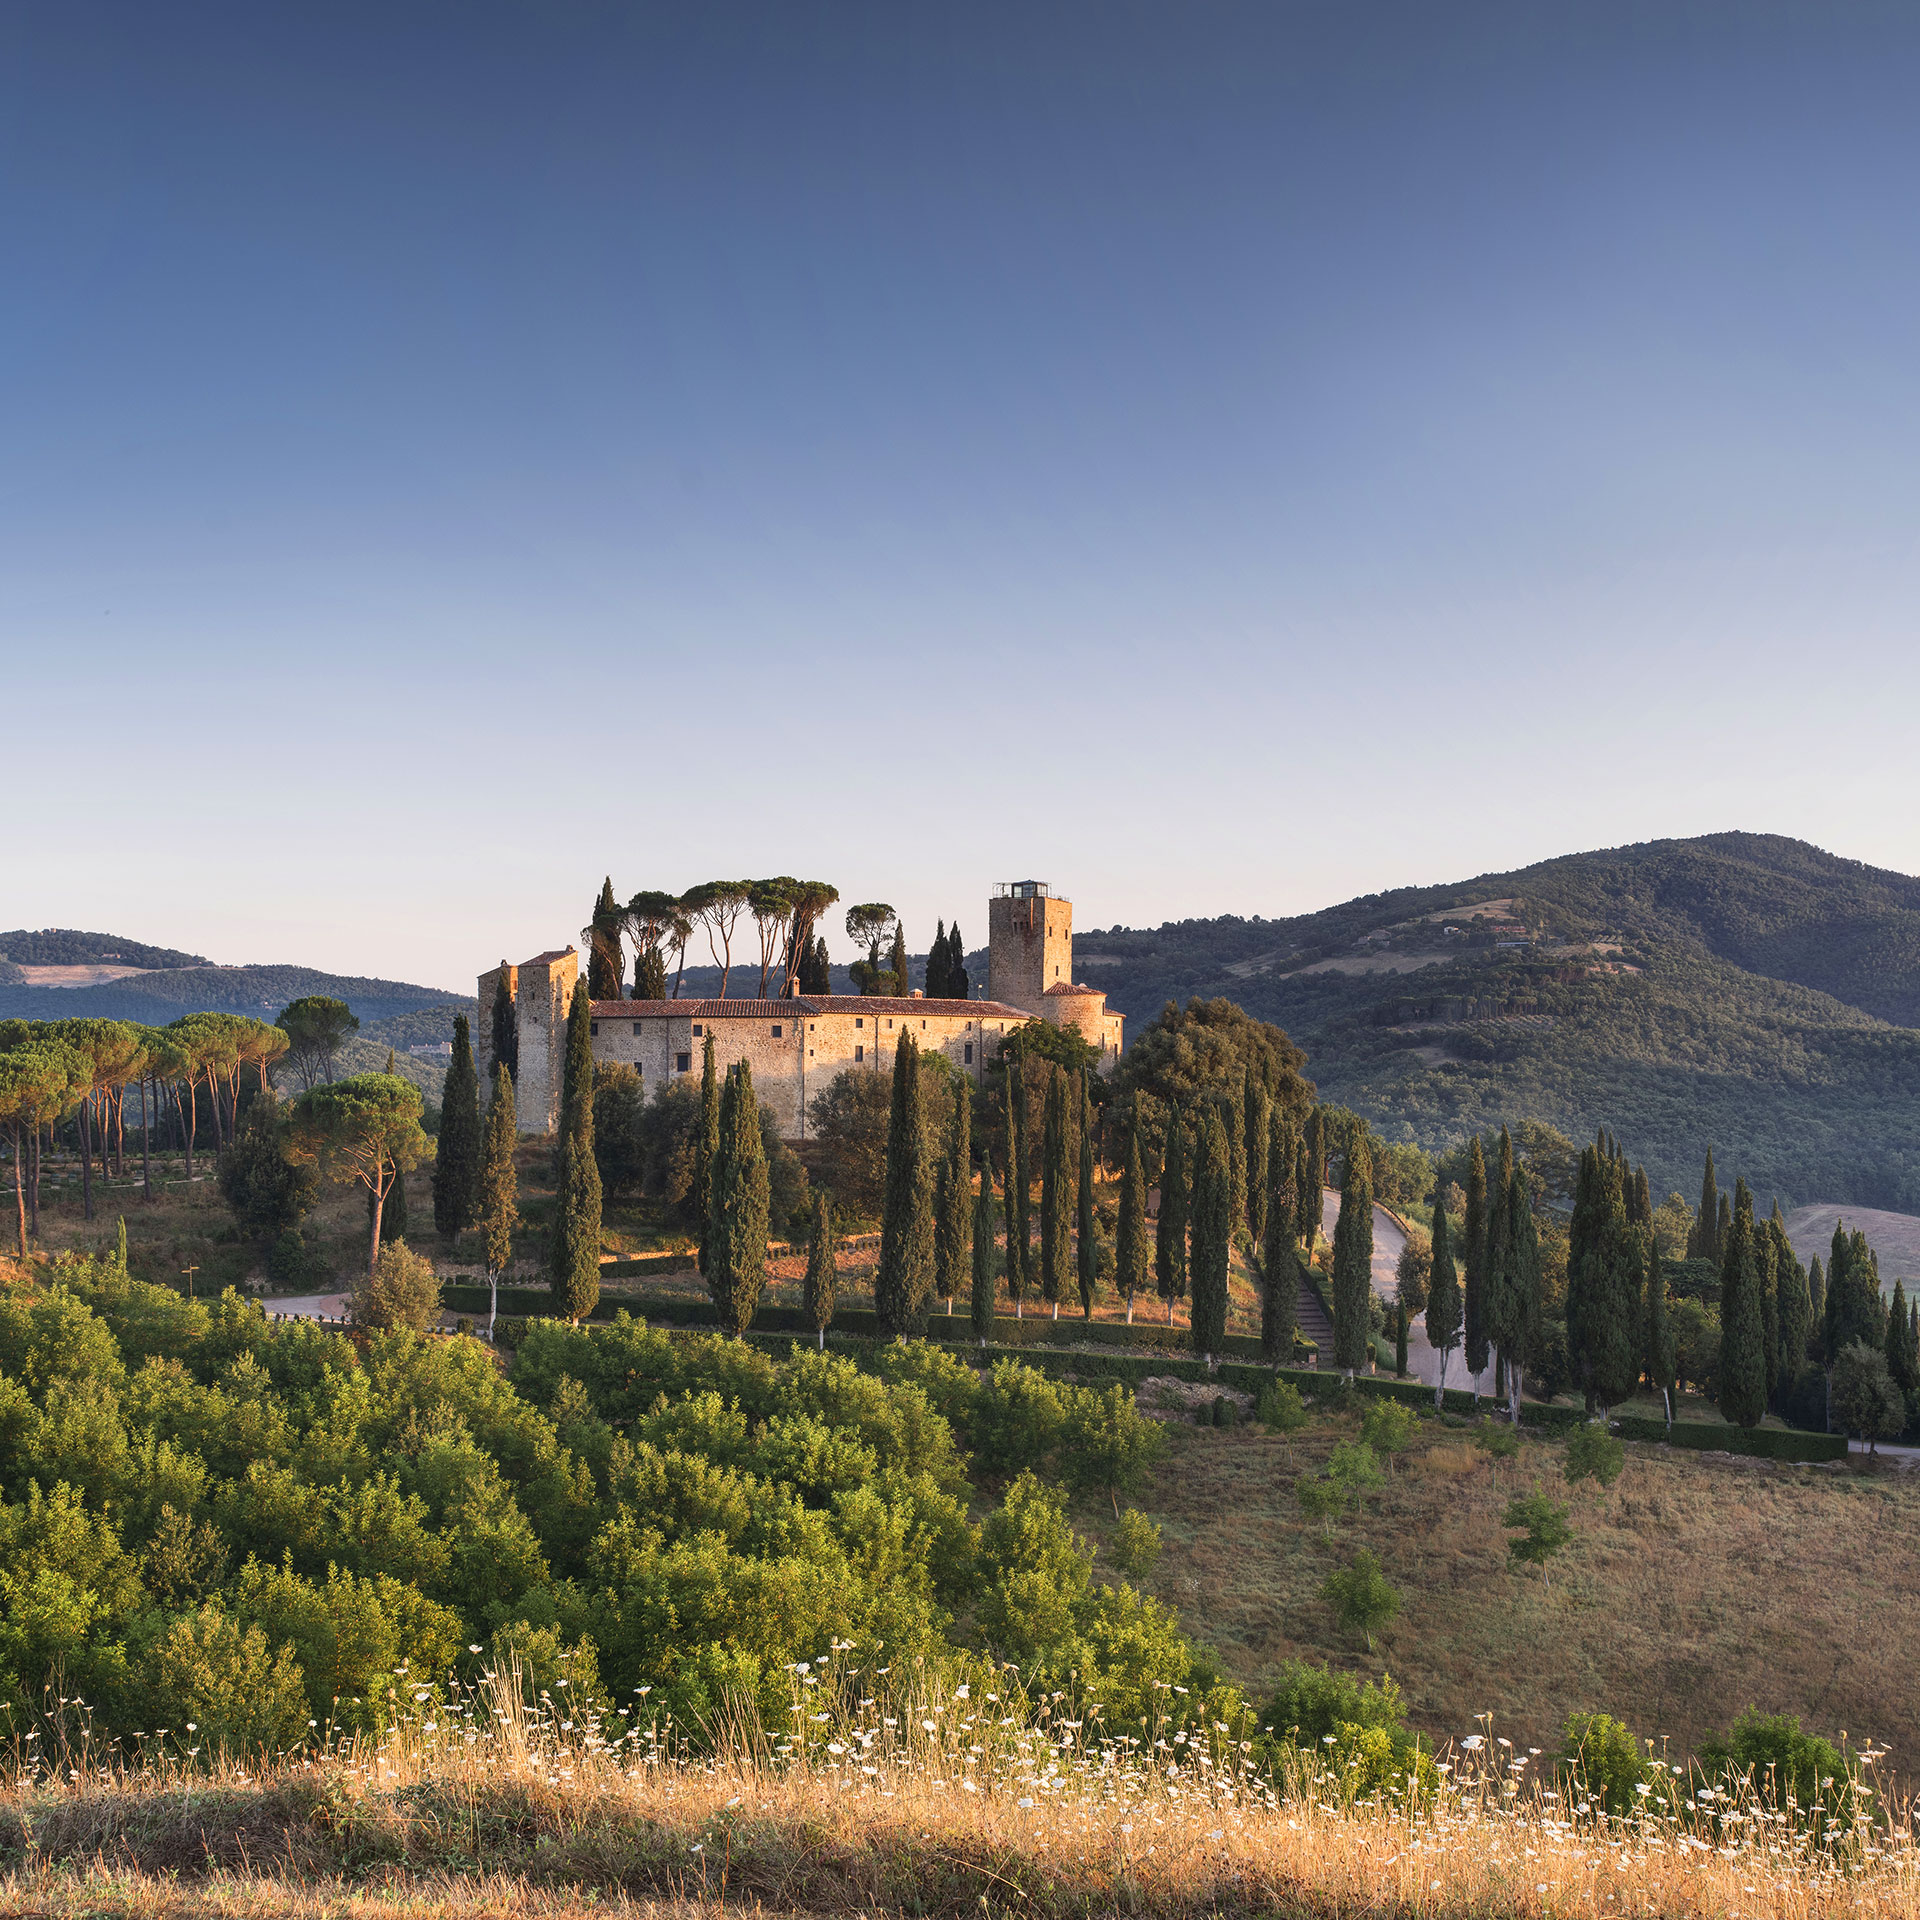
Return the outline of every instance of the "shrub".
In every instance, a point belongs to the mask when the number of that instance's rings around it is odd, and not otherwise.
[[[1397,1616],[1401,1605],[1400,1596],[1386,1578],[1377,1557],[1369,1550],[1361,1548],[1348,1568],[1330,1573],[1320,1588],[1321,1597],[1330,1604],[1339,1623],[1345,1630],[1363,1633],[1370,1654],[1373,1649],[1373,1634]]]
[[[1101,1392],[1086,1388],[1070,1389],[1061,1434],[1061,1477],[1075,1493],[1106,1491],[1117,1509],[1118,1491],[1136,1492],[1167,1448],[1166,1436],[1158,1424],[1139,1414],[1132,1393],[1116,1382]]]
[[[302,1235],[297,1227],[288,1226],[276,1236],[269,1247],[265,1263],[268,1276],[276,1286],[289,1289],[297,1287],[305,1276],[307,1260],[307,1249]]]
[[[1377,1453],[1386,1455],[1390,1460],[1411,1445],[1417,1434],[1419,1417],[1412,1408],[1396,1400],[1383,1399],[1373,1402],[1362,1421],[1361,1439]]]
[[[1129,1506],[1121,1515],[1108,1547],[1109,1559],[1126,1578],[1137,1580],[1145,1577],[1157,1560],[1162,1546],[1162,1529],[1136,1509]]]
[[[1210,1424],[1216,1428],[1230,1428],[1239,1424],[1239,1409],[1237,1401],[1231,1395],[1221,1394],[1213,1400],[1210,1412]]]
[[[1566,1507],[1536,1489],[1531,1495],[1510,1500],[1502,1519],[1502,1526],[1517,1531],[1517,1537],[1509,1541],[1509,1560],[1514,1563],[1539,1565],[1545,1585],[1547,1564],[1572,1538]]]
[[[352,1319],[360,1326],[376,1329],[405,1329],[423,1333],[436,1323],[440,1309],[440,1283],[430,1262],[407,1248],[403,1240],[382,1247],[373,1271],[356,1281],[350,1309]]]
[[[1646,1763],[1639,1742],[1628,1727],[1608,1714],[1595,1712],[1573,1714],[1566,1723],[1563,1748],[1558,1763],[1570,1799],[1579,1793],[1604,1806],[1609,1815],[1622,1816],[1633,1811],[1640,1796],[1634,1790],[1646,1781]]]
[[[1564,1464],[1565,1477],[1569,1484],[1575,1484],[1584,1478],[1596,1479],[1602,1487],[1611,1486],[1624,1468],[1625,1446],[1600,1423],[1594,1422],[1576,1427],[1568,1437]]]
[[[197,1747],[206,1754],[252,1759],[276,1753],[297,1742],[306,1731],[308,1703],[301,1670],[288,1645],[273,1651],[259,1625],[242,1626],[210,1602],[195,1613],[175,1621],[153,1646],[149,1658],[151,1724],[165,1726],[181,1752]]]
[[[1282,1667],[1277,1689],[1260,1715],[1261,1734],[1255,1756],[1280,1772],[1285,1786],[1287,1769],[1276,1765],[1290,1749],[1319,1757],[1334,1769],[1345,1796],[1429,1794],[1436,1783],[1433,1764],[1422,1743],[1406,1726],[1403,1695],[1388,1675],[1369,1685],[1353,1674],[1291,1660]]]
[[[1011,1478],[1047,1459],[1059,1444],[1067,1418],[1060,1387],[1038,1371],[1009,1359],[996,1362],[974,1408],[972,1436],[974,1450],[985,1469]]]
[[[1308,1424],[1310,1418],[1298,1388],[1289,1382],[1276,1381],[1262,1393],[1256,1407],[1256,1417],[1269,1431],[1283,1435],[1290,1435]]]
[[[1833,1798],[1828,1789],[1843,1784],[1848,1776],[1841,1755],[1828,1740],[1804,1732],[1797,1717],[1786,1714],[1763,1715],[1750,1705],[1724,1735],[1711,1736],[1701,1744],[1698,1760],[1711,1777],[1727,1782],[1747,1780],[1763,1795],[1782,1803],[1789,1798],[1804,1808]]]

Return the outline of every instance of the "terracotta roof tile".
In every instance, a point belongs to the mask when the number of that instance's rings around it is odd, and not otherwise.
[[[638,1001],[593,1001],[592,1016],[596,1019],[684,1018],[710,1020],[749,1018],[770,1020],[820,1013],[961,1018],[1029,1020],[1035,1017],[1023,1010],[993,1001],[879,996],[816,995],[776,1000],[740,999],[693,999]]]

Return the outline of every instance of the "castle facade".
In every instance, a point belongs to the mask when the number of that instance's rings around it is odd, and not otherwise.
[[[907,1033],[978,1082],[1010,1033],[1035,1020],[1077,1031],[1096,1049],[1103,1073],[1116,1065],[1122,1046],[1122,1016],[1107,1010],[1105,993],[1072,981],[1072,905],[1042,882],[1022,881],[998,885],[989,904],[989,972],[984,998],[959,1000],[906,996],[797,995],[780,999],[693,999],[596,1001],[591,1005],[594,1060],[634,1066],[650,1092],[702,1069],[705,1041],[713,1038],[718,1067],[749,1062],[757,1098],[789,1141],[807,1138],[807,1103],[844,1070],[891,1072],[898,1041]],[[552,1134],[558,1124],[566,1023],[579,974],[579,954],[568,946],[515,966],[505,963],[479,976],[476,1051],[482,1086],[490,1079],[497,1000],[504,993],[514,1004],[519,1069],[514,1079],[520,1131]]]

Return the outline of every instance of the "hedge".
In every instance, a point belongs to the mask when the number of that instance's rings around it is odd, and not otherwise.
[[[1044,1312],[1022,1318],[997,1317],[993,1344],[1006,1348],[1039,1347],[1063,1341],[1133,1348],[1142,1351],[1191,1352],[1186,1329],[1140,1321],[1130,1327],[1119,1323],[1086,1321],[1073,1314],[1055,1322]],[[713,1327],[721,1324],[720,1312],[711,1300],[696,1296],[612,1296],[602,1293],[589,1318],[605,1321],[621,1310],[662,1326]],[[801,1308],[762,1304],[755,1316],[754,1332],[812,1334],[815,1330]],[[540,1289],[501,1289],[498,1312],[536,1318],[552,1314],[552,1296]],[[877,1314],[870,1308],[837,1307],[830,1330],[857,1336],[878,1337],[881,1331]],[[447,1311],[485,1314],[489,1309],[488,1289],[466,1285],[447,1285],[442,1288],[442,1305]],[[926,1336],[934,1340],[969,1341],[967,1316],[935,1314],[930,1316]],[[1244,1336],[1227,1336],[1224,1352],[1232,1358],[1261,1363],[1260,1340]],[[1316,1353],[1314,1342],[1296,1335],[1295,1358]]]

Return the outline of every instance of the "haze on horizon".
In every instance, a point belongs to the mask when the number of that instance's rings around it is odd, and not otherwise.
[[[1225,912],[1280,914],[1596,846],[1737,827],[1795,835],[1883,867],[1920,870],[1912,743],[1919,574],[1920,15],[1896,5],[893,7],[159,9],[77,2],[1,18],[0,655],[12,827],[0,924],[102,928],[235,961],[285,960],[467,988],[479,968],[576,937],[595,892],[785,870],[900,906],[916,951],[944,914],[979,943],[992,881],[1038,874],[1072,896],[1083,928]]]

